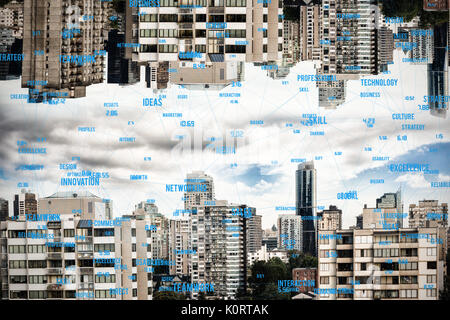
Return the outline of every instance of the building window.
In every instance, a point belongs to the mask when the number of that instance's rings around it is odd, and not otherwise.
[[[29,291],[29,299],[46,299],[47,297],[47,292],[45,291]]]
[[[206,22],[206,14],[196,14],[196,22]]]
[[[160,14],[159,17],[159,22],[177,22],[178,20],[178,15],[176,14]]]
[[[45,275],[30,275],[28,279],[29,280],[29,284],[46,284],[47,282],[47,276]]]
[[[329,269],[329,264],[325,263],[321,263],[320,266],[320,271],[328,271]]]
[[[246,15],[244,14],[227,14],[226,17],[226,22],[246,22]]]
[[[195,51],[198,52],[202,53],[206,53],[206,45],[195,45]]]
[[[417,276],[400,276],[400,284],[417,284]]]
[[[9,277],[11,278],[9,279],[11,284],[15,284],[19,283],[22,284],[26,284],[27,282],[27,277],[25,276],[14,275]]]
[[[165,44],[167,45],[159,45],[159,53],[174,53],[178,51],[177,45],[171,44],[172,45]]]
[[[246,0],[226,0],[226,7],[246,7]]]
[[[435,247],[433,248],[427,248],[427,256],[436,256],[436,249]]]
[[[246,38],[246,30],[244,29],[232,29],[227,31],[229,36],[229,38]]]
[[[178,7],[178,1],[174,0],[159,0],[160,7]]]
[[[26,246],[24,245],[9,245],[8,248],[8,253],[12,254],[17,253],[26,253]]]
[[[430,261],[428,262],[427,263],[427,269],[436,269],[437,264],[436,263],[435,261]]]
[[[156,14],[142,14],[144,15],[140,15],[140,22],[158,22],[158,15]]]
[[[132,295],[133,297],[137,297],[137,288],[133,289],[132,290]]]
[[[26,260],[10,260],[9,263],[9,268],[12,269],[19,269],[26,268]]]
[[[427,275],[427,283],[436,283],[436,275]]]
[[[10,299],[27,299],[27,291],[12,291],[11,289],[10,294]]]
[[[74,237],[75,233],[75,230],[73,229],[64,229],[64,237]]]
[[[329,277],[320,277],[320,284],[327,284],[328,286],[329,282]]]
[[[157,37],[157,29],[141,29],[140,32],[140,37],[142,38],[146,38]],[[163,30],[160,30],[160,34],[161,32]]]
[[[95,298],[100,299],[110,298],[114,298],[117,296],[114,294],[110,294],[110,290],[95,290]]]
[[[360,266],[360,270],[362,271],[366,271],[367,269],[367,264],[365,263],[361,263]]]
[[[436,297],[436,289],[427,289],[426,292],[426,296],[429,297]]]
[[[159,29],[159,37],[162,38],[169,38],[178,37],[178,30],[176,29]],[[155,32],[155,37],[156,35],[156,31],[158,30],[154,30]]]
[[[416,262],[409,262],[405,264],[400,264],[399,267],[400,270],[417,270],[418,266],[418,263]]]
[[[245,53],[246,51],[246,46],[244,45],[225,45],[226,53]]]
[[[417,298],[417,290],[412,289],[409,289],[405,290],[400,290],[400,298],[408,298],[412,299]]]
[[[100,276],[96,275],[95,278],[95,283],[114,283],[116,282],[116,278],[115,274],[109,274],[109,276]]]

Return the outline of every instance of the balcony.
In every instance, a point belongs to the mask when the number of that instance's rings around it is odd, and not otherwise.
[[[224,7],[208,7],[208,10],[210,14],[223,14],[224,12]]]
[[[93,256],[93,252],[78,252],[78,259],[92,259],[94,255]]]
[[[47,273],[50,275],[61,275],[62,273],[62,269],[60,268],[49,268],[48,270],[47,268]]]
[[[79,290],[88,289],[92,289],[90,290],[94,289],[94,283],[81,283],[80,282],[78,290],[79,288]]]
[[[80,270],[80,274],[92,274],[94,272],[94,268],[92,267],[80,267],[79,270]]]
[[[192,29],[193,23],[189,23],[179,22],[179,29]]]
[[[47,253],[47,259],[56,259],[61,260],[62,258],[62,253]]]
[[[50,284],[47,286],[47,290],[53,291],[57,290],[55,291],[63,290],[63,288],[61,284]]]

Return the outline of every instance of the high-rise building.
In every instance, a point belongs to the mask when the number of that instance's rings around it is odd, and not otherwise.
[[[376,5],[377,0],[323,0],[321,10],[321,38],[322,42],[321,49],[322,62],[320,68],[320,74],[377,74],[378,70],[377,65],[378,61],[376,48],[377,44],[377,40],[376,29],[377,25],[376,16],[378,9]]]
[[[157,259],[168,259],[170,250],[169,235],[170,222],[168,218],[158,211],[158,208],[151,199],[146,202],[141,202],[136,205],[134,210],[133,215],[141,219],[145,219],[151,226],[152,235],[151,239],[152,243],[152,256]],[[167,268],[167,274],[169,271]]]
[[[59,1],[41,0],[24,0],[24,22],[22,80],[22,88],[29,88],[30,97],[29,102],[40,102],[54,97],[69,98],[85,97],[86,93],[86,87],[92,84],[103,82],[104,57],[104,41],[107,36],[107,19],[110,2],[95,0],[81,1],[63,0]]]
[[[300,59],[301,55],[300,46],[300,26],[298,22],[289,20],[284,20],[283,25],[283,61],[289,64],[293,64],[297,63]]]
[[[148,222],[131,217],[112,220],[87,220],[75,215],[60,215],[61,220],[47,221],[30,221],[22,218],[18,221],[8,221],[0,222],[0,267],[3,299],[78,299],[141,300],[152,299],[152,267],[161,264],[151,257],[151,232],[145,228]]]
[[[194,171],[186,176],[185,182],[187,185],[187,192],[185,192],[184,197],[185,209],[188,210],[193,206],[205,205],[204,201],[213,201],[215,198],[213,177],[209,176],[202,171]]]
[[[378,299],[407,300],[411,299],[428,300],[438,300],[440,293],[444,286],[444,271],[446,251],[446,228],[403,228],[395,230],[370,229],[341,230],[333,231],[321,231],[319,235],[319,288],[317,293],[321,300],[369,300]]]
[[[24,9],[24,4],[20,2],[14,0],[4,5],[3,9],[0,9],[0,12],[4,10],[7,11],[4,13],[8,16],[4,24],[9,28],[13,30],[13,36],[16,38],[22,39],[23,35],[23,25],[24,19],[23,15]],[[0,22],[1,18],[0,16]]]
[[[262,245],[262,235],[263,231],[261,225],[262,227],[262,216],[258,215],[254,215],[246,219],[247,236],[246,234],[247,242],[247,252],[250,253],[255,252],[261,249]]]
[[[169,239],[170,243],[169,248],[169,259],[176,262],[175,264],[170,266],[170,275],[185,276],[190,274],[189,268],[189,264],[191,255],[198,254],[190,249],[189,237],[190,235],[190,221],[185,219],[180,219],[178,220],[170,220],[170,232]]]
[[[316,220],[315,222],[317,204],[316,203],[317,192],[316,175],[316,170],[313,161],[298,164],[298,168],[296,172],[296,215],[302,216],[302,228],[303,252],[308,253],[312,255],[316,255]]]
[[[117,30],[111,30],[108,34],[108,39],[106,49],[108,53],[108,58],[107,83],[115,83],[123,85],[134,84],[140,81],[140,67],[137,63],[125,58],[125,33]]]
[[[281,1],[262,2],[255,0],[198,0],[194,3],[187,0],[176,1],[172,0],[161,1],[159,7],[141,7],[126,11],[127,19],[131,21],[134,14],[138,19],[136,24],[137,40],[141,47],[132,50],[133,61],[145,62],[180,61],[193,61],[197,63],[205,63],[208,56],[211,61],[241,61],[252,62],[275,61],[280,60],[282,56],[282,19],[278,16],[283,14]],[[195,52],[195,55],[184,54]]]
[[[378,53],[377,51],[378,61],[378,73],[380,73],[387,70],[387,66],[393,62],[394,40],[393,34],[392,30],[382,25],[377,31],[377,47]]]
[[[413,46],[409,49],[409,56],[412,64],[429,64],[433,63],[434,51],[434,35],[433,29],[409,29],[409,45]]]
[[[87,191],[76,192],[72,191],[66,192],[57,192],[50,196],[38,199],[38,214],[50,214],[71,215],[76,214],[80,215],[82,219],[112,219],[113,216],[112,211],[112,201],[108,199],[103,199]]]
[[[401,192],[400,190],[396,193],[386,193],[381,197],[376,200],[376,208],[367,208],[367,205],[364,205],[362,216],[363,218],[363,229],[376,228],[380,228],[388,230],[393,230],[397,229],[402,228],[403,224],[403,218],[407,218],[407,214],[403,212],[403,204],[401,200]]]
[[[291,250],[302,251],[303,248],[302,243],[303,243],[302,238],[302,217],[294,214],[290,215],[284,214],[278,215],[278,240],[279,248],[287,250]]]
[[[300,6],[299,29],[299,38],[300,54],[301,60],[320,60],[321,56],[321,13],[321,9],[320,5],[312,2],[305,6]]]
[[[421,200],[418,205],[414,204],[410,204],[409,209],[409,228],[439,227],[447,227],[448,223],[448,203],[443,203],[439,204],[437,200]]]
[[[263,248],[265,246],[268,252],[276,249],[278,248],[278,231],[277,227],[273,224],[272,228],[263,230],[262,240],[262,244]]]
[[[321,218],[318,219],[318,230],[338,230],[342,229],[342,210],[338,209],[336,206],[330,205],[328,210],[324,210],[320,212],[318,212],[317,216]]]
[[[8,219],[6,218],[9,218],[9,207],[8,200],[6,200],[2,198],[0,198],[0,221],[4,221]]]
[[[206,291],[205,294],[214,296],[231,298],[235,297],[239,290],[246,290],[247,265],[246,216],[254,216],[254,208],[249,208],[245,206],[233,205],[224,200],[216,200],[210,205],[193,205],[191,215],[191,249],[198,253],[191,256],[191,280],[193,285],[202,283],[209,285],[209,290],[213,285],[213,290]],[[198,292],[191,292],[194,298],[198,296]]]
[[[449,107],[449,103],[446,99],[449,95],[449,56],[447,52],[448,50],[448,34],[447,36],[449,22],[440,25],[436,25],[433,30],[434,36],[434,54],[433,63],[428,65],[427,71],[428,87],[428,92],[427,101],[430,108],[430,112],[432,115],[445,118]]]
[[[37,214],[38,212],[38,204],[36,199],[36,195],[34,193],[28,192],[27,193],[25,189],[22,189],[20,194],[16,194],[15,197],[13,205],[14,211],[14,216],[17,217],[22,216],[26,214]]]

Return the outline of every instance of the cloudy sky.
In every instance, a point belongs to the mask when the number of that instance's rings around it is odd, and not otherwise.
[[[313,64],[309,62],[298,63],[284,80],[273,80],[259,67],[247,63],[242,87],[229,86],[220,92],[240,92],[239,104],[229,102],[235,98],[219,98],[219,91],[188,90],[174,86],[157,94],[145,87],[145,81],[133,86],[123,86],[103,84],[88,86],[86,98],[67,100],[64,105],[27,104],[25,100],[10,100],[10,94],[27,93],[18,80],[3,81],[0,91],[3,98],[0,103],[0,196],[9,200],[11,211],[13,195],[21,189],[16,186],[20,182],[28,182],[30,189],[42,198],[58,191],[89,190],[100,197],[114,200],[114,216],[130,214],[139,201],[154,199],[161,212],[172,218],[174,210],[183,209],[182,192],[166,192],[166,184],[182,184],[188,172],[201,169],[214,178],[216,198],[254,206],[263,217],[263,228],[273,225],[279,212],[275,206],[295,206],[295,172],[297,165],[291,159],[321,159],[314,161],[317,171],[318,206],[336,205],[343,210],[344,228],[353,225],[364,204],[374,208],[376,198],[387,192],[395,192],[401,185],[405,208],[419,200],[432,199],[449,202],[449,188],[430,188],[431,181],[450,181],[450,138],[449,120],[432,116],[418,108],[427,92],[426,66],[403,63],[404,53],[395,51],[394,65],[389,66],[390,73],[376,78],[398,78],[398,87],[362,87],[360,80],[348,81],[346,102],[333,111],[318,107],[318,92],[314,83],[297,82],[297,74],[315,74]],[[60,181],[68,172],[58,168],[62,163],[77,163],[77,171],[86,170],[109,173],[109,178],[100,180],[100,187],[62,187]],[[425,163],[440,174],[391,173],[386,167],[391,163]],[[300,123],[302,115],[312,113],[325,117],[327,124],[308,128]],[[18,154],[17,140],[26,141],[28,147],[45,147],[48,154]],[[160,94],[166,94],[162,107],[143,106],[143,98],[158,98]],[[337,200],[337,193],[354,190],[358,193],[358,200]],[[415,121],[392,120],[392,113],[415,113]],[[15,170],[20,164],[42,164],[45,170],[35,171]],[[426,125],[424,131],[404,131],[401,126],[406,123]],[[236,153],[225,155],[215,152],[221,145],[236,146]],[[381,98],[359,98],[361,92],[380,92]],[[148,181],[131,181],[130,175],[147,174]],[[195,121],[195,127],[187,129],[180,126],[180,120]],[[161,116],[167,112],[182,113],[182,118],[168,118]],[[118,117],[106,117],[106,110],[118,109]],[[362,119],[375,118],[374,126],[370,129]],[[77,127],[95,127],[95,132],[80,132]],[[103,103],[118,102],[119,108],[106,108]],[[136,142],[119,142],[120,137],[134,137]],[[374,156],[389,157],[389,161],[371,161]],[[234,138],[230,133],[235,130],[243,131],[242,137]],[[385,184],[370,184],[370,179],[384,179]],[[309,131],[324,131],[324,136],[311,136]],[[250,120],[263,120],[263,125],[251,125]],[[176,99],[179,94],[189,95],[187,100]],[[310,92],[299,92],[299,87],[308,87]],[[406,101],[405,96],[415,96],[415,101]],[[396,137],[405,135],[408,139],[399,141]],[[36,138],[46,138],[46,142],[38,143]],[[80,161],[72,161],[72,157],[80,157]],[[388,140],[380,140],[379,136],[386,136]]]

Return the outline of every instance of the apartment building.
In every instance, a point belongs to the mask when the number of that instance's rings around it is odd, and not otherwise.
[[[342,210],[338,209],[336,206],[330,205],[328,210],[324,210],[320,212],[318,212],[318,229],[321,230],[338,230],[342,229]]]
[[[282,1],[272,0],[263,1],[256,0],[162,0],[159,7],[147,7],[129,8],[135,10],[127,10],[127,19],[132,20],[133,14],[138,16],[137,29],[137,39],[140,47],[132,50],[133,61],[145,62],[156,61],[193,61],[203,63],[207,61],[236,61],[257,62],[281,60],[283,35],[282,16]],[[195,51],[194,55],[184,54]]]
[[[303,226],[302,219],[304,217],[293,214],[289,215],[287,214],[283,214],[278,216],[278,243],[280,249],[288,250],[292,250],[303,251]]]
[[[189,268],[190,258],[191,256],[197,254],[191,249],[190,242],[190,221],[187,219],[181,219],[177,220],[170,220],[169,247],[169,259],[176,262],[175,264],[170,266],[170,275],[185,276],[190,274]]]
[[[0,198],[0,221],[4,221],[8,219],[9,217],[9,203],[8,205],[9,201],[2,198]]]
[[[263,234],[262,225],[262,216],[258,215],[253,215],[253,216],[247,219],[247,233],[246,237],[247,239],[247,252],[250,253],[255,252],[261,249],[262,245],[262,232]]]
[[[184,183],[187,185],[187,190],[184,194],[185,209],[188,210],[193,206],[203,205],[205,201],[211,201],[215,200],[214,186],[214,182],[212,177],[206,174],[202,171],[193,171],[192,173],[188,173]]]
[[[257,252],[249,253],[248,252],[247,262],[248,260],[248,265],[250,268],[254,262],[259,261],[266,261],[266,262],[273,258],[278,258],[285,263],[288,263],[289,259],[289,254],[288,250],[273,248],[272,250],[268,251],[268,249],[267,245],[263,245]]]
[[[304,6],[300,6],[299,27],[299,33],[300,37],[299,41],[300,51],[300,56],[302,61],[307,60],[313,60],[317,61],[321,59],[321,31],[322,33],[321,24],[321,6],[312,2],[311,1],[308,5]]]
[[[442,228],[404,228],[397,230],[369,229],[360,229],[329,231],[320,231],[319,238],[319,288],[317,292],[323,300],[360,300],[387,299],[402,300],[406,299],[439,300],[439,291],[443,289],[445,259],[446,249],[446,230]]]
[[[0,25],[6,26],[12,30],[14,38],[23,38],[23,25],[24,19],[23,14],[24,10],[23,3],[14,0],[6,4],[0,11]]]
[[[59,1],[43,0],[24,0],[24,24],[22,78],[22,88],[29,88],[30,97],[29,102],[40,102],[57,97],[62,99],[84,97],[86,93],[86,87],[92,84],[103,82],[103,77],[105,58],[104,49],[104,41],[107,37],[108,10],[110,2],[98,0],[63,0]]]
[[[409,228],[426,227],[448,227],[448,203],[443,203],[439,204],[438,200],[423,200],[419,201],[418,205],[414,204],[410,204],[409,209]]]
[[[81,191],[77,192],[71,191],[65,192],[57,192],[47,197],[41,198],[37,201],[38,208],[37,213],[40,214],[49,214],[72,215],[76,214],[85,219],[93,219],[97,218],[108,219],[112,219],[113,215],[112,210],[112,200],[108,199],[104,199],[97,196],[88,191]],[[28,209],[24,209],[28,212]]]
[[[146,228],[148,221],[138,220],[134,217],[111,220],[102,218],[89,220],[73,215],[59,215],[60,219],[51,219],[51,221],[32,221],[21,217],[18,221],[4,221],[0,223],[0,262],[3,299],[94,299],[125,300],[152,299],[152,269],[156,262],[152,258],[151,242],[152,232]]]
[[[13,204],[14,216],[17,217],[23,216],[25,213],[30,214],[35,214],[37,213],[38,203],[36,199],[36,194],[32,193],[29,190],[28,193],[25,189],[21,189],[21,193],[15,195],[15,196]]]
[[[247,218],[254,215],[256,209],[241,205],[236,205],[230,204],[225,200],[217,200],[211,205],[193,206],[191,214],[191,226],[190,230],[191,238],[191,249],[198,253],[191,256],[191,278],[192,284],[201,283],[214,287],[213,291],[204,292],[208,296],[214,296],[217,298],[231,298],[235,297],[238,290],[246,290],[247,264],[246,231]],[[192,297],[197,297],[199,292],[192,292]]]
[[[322,50],[321,54],[322,62],[318,73],[323,74],[377,74],[377,36],[376,32],[377,22],[377,10],[376,1],[372,0],[353,0],[349,1],[339,0],[323,0],[321,10]]]
[[[283,23],[283,64],[295,64],[300,60],[301,56],[301,44],[300,42],[302,38],[300,38],[300,25],[297,21],[284,20]]]

